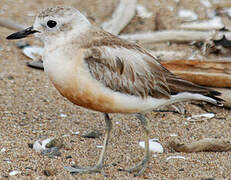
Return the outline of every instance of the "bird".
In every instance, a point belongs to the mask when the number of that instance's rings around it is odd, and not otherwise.
[[[111,113],[134,114],[141,123],[145,137],[145,148],[144,157],[142,161],[132,168],[124,169],[125,172],[135,173],[135,176],[139,176],[144,173],[150,159],[149,142],[150,127],[149,120],[145,117],[145,113],[164,106],[179,102],[190,100],[196,100],[205,101],[222,107],[222,99],[219,97],[221,93],[208,88],[203,87],[182,79],[178,77],[162,66],[158,59],[149,53],[149,51],[136,43],[122,39],[90,23],[88,19],[79,11],[72,7],[63,7],[59,6],[43,9],[36,17],[33,26],[21,31],[9,35],[6,39],[17,39],[24,38],[32,34],[44,43],[44,52],[42,57],[43,61],[44,69],[52,83],[61,95],[65,97],[74,104],[91,110],[103,113],[106,125],[106,129],[103,147],[98,161],[95,166],[89,167],[78,167],[80,166],[65,167],[65,169],[73,173],[82,173],[103,172],[105,154],[108,146],[110,133],[112,128],[112,119],[108,116]]]

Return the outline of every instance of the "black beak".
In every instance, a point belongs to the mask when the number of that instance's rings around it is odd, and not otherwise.
[[[11,39],[9,40],[14,39],[19,39],[24,38],[31,34],[33,34],[39,32],[39,31],[33,29],[33,26],[30,27],[26,29],[12,34],[7,37],[5,38],[7,39]]]

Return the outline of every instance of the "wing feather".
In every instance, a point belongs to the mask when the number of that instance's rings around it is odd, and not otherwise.
[[[154,59],[141,52],[127,49],[119,47],[118,48],[98,47],[93,47],[85,50],[87,51],[85,59],[91,74],[95,79],[99,81],[107,87],[115,91],[145,98],[151,96],[157,98],[170,98],[170,92],[168,87],[166,81],[164,74],[160,71],[161,69]]]
[[[149,96],[156,98],[170,98],[171,95],[175,95],[182,92],[199,93],[213,98],[217,100],[221,100],[217,97],[220,93],[181,79],[166,69],[148,52],[137,44],[121,39],[96,27],[93,28],[86,34],[92,38],[90,40],[84,36],[74,40],[81,44],[80,48],[85,49],[86,51],[85,61],[87,64],[90,72],[93,77],[94,78],[112,90],[145,98]]]

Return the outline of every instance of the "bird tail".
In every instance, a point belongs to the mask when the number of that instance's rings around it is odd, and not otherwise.
[[[181,93],[187,94],[189,95],[189,99],[201,100],[209,102],[218,106],[223,106],[223,102],[224,100],[220,98],[221,94],[220,92],[204,87],[200,86],[188,81],[181,79],[177,77],[169,77],[165,80],[167,80],[171,94],[172,95],[183,94]]]

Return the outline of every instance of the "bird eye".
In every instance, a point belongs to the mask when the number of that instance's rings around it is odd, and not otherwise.
[[[47,26],[50,28],[54,28],[57,24],[57,22],[52,20],[50,20],[47,22]]]

